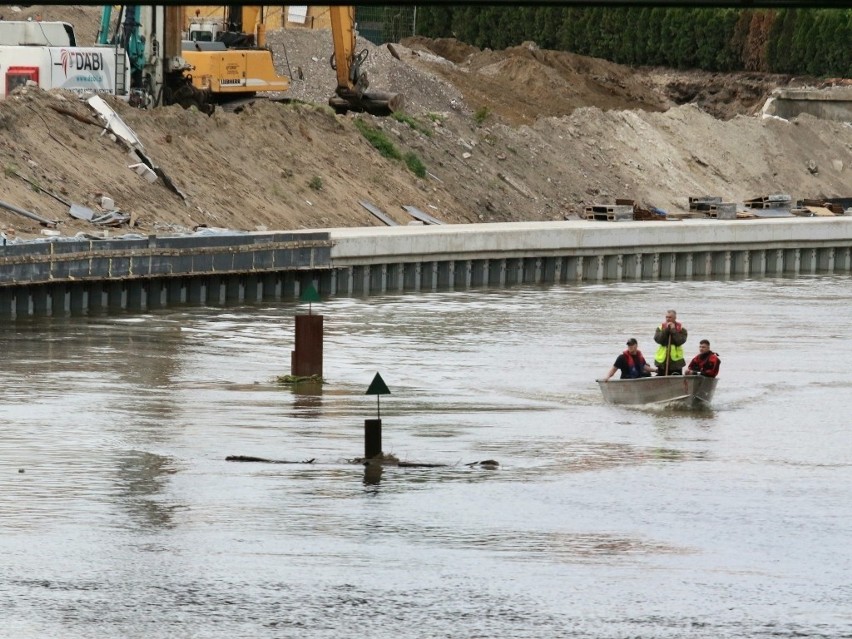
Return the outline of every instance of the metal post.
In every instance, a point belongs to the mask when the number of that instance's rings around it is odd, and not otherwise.
[[[370,460],[382,455],[382,419],[367,419],[364,423],[365,446],[364,449],[364,460]]]
[[[295,349],[292,354],[291,367],[291,374],[295,376],[306,377],[317,375],[323,377],[323,324],[324,316],[310,314],[308,315],[296,315],[295,320]]]

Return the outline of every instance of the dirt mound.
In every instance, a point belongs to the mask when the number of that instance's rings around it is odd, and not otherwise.
[[[416,45],[415,54],[425,50],[437,56],[447,53],[451,58],[416,55],[414,62],[443,78],[460,90],[466,103],[477,109],[485,109],[512,124],[533,123],[537,118],[565,115],[582,106],[595,106],[602,109],[641,109],[659,111],[672,105],[666,97],[637,77],[635,73],[625,67],[603,60],[562,52],[541,50],[533,42],[501,51],[482,51],[466,45],[455,45],[453,40],[430,41],[421,38],[404,42]]]
[[[415,50],[423,50],[430,51],[436,55],[456,64],[461,64],[467,61],[468,58],[480,52],[478,48],[461,42],[453,38],[442,38],[432,39],[419,36],[415,36],[401,40],[401,44]]]
[[[727,120],[739,115],[750,115],[758,113],[769,95],[775,88],[788,87],[815,86],[819,83],[813,78],[799,77],[777,74],[761,74],[750,72],[743,72],[724,74],[699,71],[676,71],[668,69],[657,68],[638,71],[655,89],[665,94],[672,103],[678,105],[693,104],[717,118]]]
[[[541,50],[531,43],[501,51],[482,51],[454,41],[414,39],[388,47],[358,41],[369,53],[367,68],[373,89],[404,93],[408,107],[400,119],[351,114],[336,117],[326,105],[335,85],[328,31],[272,30],[268,38],[279,72],[293,77],[286,104],[260,100],[236,113],[219,109],[211,116],[174,107],[140,111],[114,99],[109,103],[142,140],[147,154],[178,187],[172,191],[160,179],[151,185],[131,170],[127,149],[90,121],[96,114],[76,97],[28,89],[0,103],[0,189],[6,202],[60,222],[63,234],[103,230],[68,216],[68,207],[49,195],[99,211],[106,194],[122,212],[132,213],[138,226],[117,228],[111,233],[185,231],[200,225],[246,230],[315,228],[381,224],[361,204],[370,202],[404,225],[411,219],[401,206],[411,204],[449,223],[564,219],[574,216],[587,205],[625,198],[669,210],[686,209],[688,196],[717,195],[730,202],[781,191],[795,198],[848,196],[852,150],[850,125],[801,117],[791,122],[751,116],[773,88],[790,84],[790,78],[742,74],[728,76],[657,69],[637,70],[568,53]],[[383,158],[354,126],[356,117],[381,133],[404,155],[414,156],[426,166],[426,177],[416,177],[402,160]],[[0,209],[0,226],[25,237],[40,234],[39,224]],[[62,11],[80,10],[97,16],[97,7],[66,7]],[[96,16],[83,29],[96,33]],[[52,6],[44,19],[58,19]]]

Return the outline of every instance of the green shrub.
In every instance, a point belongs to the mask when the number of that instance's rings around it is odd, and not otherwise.
[[[309,182],[308,185],[312,190],[318,191],[322,190],[323,186],[323,182],[322,178],[318,176],[314,176]]]
[[[426,178],[426,168],[418,156],[412,152],[410,152],[405,155],[404,160],[410,171],[418,177],[422,178]]]

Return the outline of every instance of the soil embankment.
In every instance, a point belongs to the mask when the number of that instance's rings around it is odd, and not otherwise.
[[[60,222],[58,230],[67,235],[94,230],[90,223],[71,218],[67,207],[46,192],[99,211],[104,194],[113,200],[117,209],[132,215],[137,227],[115,229],[110,233],[186,231],[200,225],[246,230],[315,228],[381,224],[358,203],[366,199],[402,224],[410,221],[402,206],[411,204],[449,223],[564,219],[577,215],[586,205],[628,198],[667,210],[685,209],[690,196],[717,195],[730,202],[782,191],[795,199],[848,196],[852,172],[852,126],[804,116],[789,122],[756,115],[772,88],[800,84],[787,77],[674,72],[663,69],[634,69],[569,53],[539,50],[532,42],[502,51],[481,51],[455,41],[414,38],[387,48],[366,44],[371,87],[405,94],[407,121],[361,115],[335,116],[325,105],[335,83],[330,67],[331,39],[328,31],[270,31],[269,42],[280,70],[295,77],[287,95],[294,103],[259,101],[237,113],[220,110],[211,116],[174,107],[141,112],[115,100],[109,102],[141,139],[149,157],[165,171],[185,197],[158,183],[150,184],[130,170],[126,148],[84,120],[95,114],[75,98],[28,89],[0,103],[0,187],[3,201]],[[414,153],[429,171],[425,179],[415,177],[401,161],[385,159],[369,145],[353,124],[358,116],[381,130],[404,153]],[[67,19],[76,24],[82,44],[94,39],[97,7],[28,7],[7,19],[40,11],[44,19]],[[0,209],[0,228],[24,238],[40,234],[38,223]]]

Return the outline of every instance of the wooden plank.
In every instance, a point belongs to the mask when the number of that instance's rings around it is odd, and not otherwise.
[[[804,208],[811,212],[815,216],[820,216],[833,217],[836,215],[831,210],[825,207],[817,206],[805,206]]]
[[[399,224],[391,218],[377,207],[371,203],[360,199],[358,203],[366,209],[378,219],[388,226],[396,226]]]

